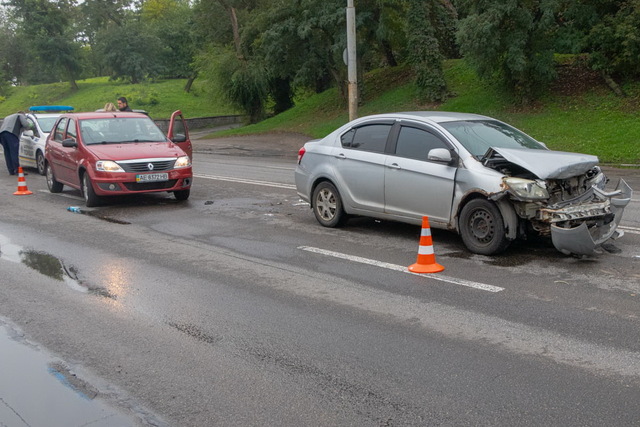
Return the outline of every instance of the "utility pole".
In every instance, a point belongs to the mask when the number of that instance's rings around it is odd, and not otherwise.
[[[356,26],[354,0],[347,0],[346,18],[347,24],[347,55],[348,77],[349,116],[349,121],[356,119],[358,115],[358,91],[357,72],[356,39]]]

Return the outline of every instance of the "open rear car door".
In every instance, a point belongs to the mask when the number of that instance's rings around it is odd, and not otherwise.
[[[167,134],[168,138],[177,145],[188,155],[190,159],[193,159],[192,154],[192,146],[189,135],[187,123],[183,116],[181,111],[178,110],[172,113]]]

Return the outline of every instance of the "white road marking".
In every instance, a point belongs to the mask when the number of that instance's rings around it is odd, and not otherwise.
[[[457,285],[469,287],[490,292],[501,292],[504,288],[477,282],[469,281],[463,279],[459,279],[438,274],[427,274],[429,275],[414,273],[409,271],[407,266],[402,266],[379,261],[360,257],[341,253],[308,246],[300,246],[298,249],[314,253],[333,257],[354,262],[365,264],[419,276]]]
[[[634,227],[623,226],[619,226],[617,227],[626,233],[636,234],[640,234],[640,228]]]
[[[203,174],[194,174],[194,177],[206,179],[219,180],[221,181],[234,182],[272,187],[295,190],[296,186],[291,184],[287,184],[271,182],[254,180],[249,179],[239,178],[220,176],[209,175]]]

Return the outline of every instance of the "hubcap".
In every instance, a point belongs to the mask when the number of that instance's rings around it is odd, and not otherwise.
[[[316,210],[318,214],[323,220],[328,221],[332,220],[334,218],[336,210],[336,200],[334,194],[330,191],[326,189],[322,189],[317,195],[316,204]]]
[[[484,210],[477,210],[471,215],[470,222],[470,229],[474,237],[479,241],[483,243],[487,243],[491,241],[494,235],[494,225],[493,218],[490,213]]]

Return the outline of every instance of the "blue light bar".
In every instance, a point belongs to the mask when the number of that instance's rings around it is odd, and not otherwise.
[[[29,111],[33,112],[37,111],[44,112],[54,112],[73,111],[74,107],[69,106],[51,105],[47,105],[43,106],[30,106]]]

